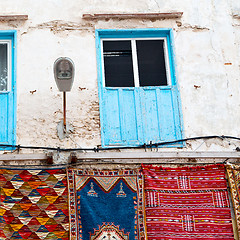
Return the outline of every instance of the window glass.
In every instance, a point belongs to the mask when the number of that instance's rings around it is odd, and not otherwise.
[[[8,81],[8,66],[7,61],[8,63],[7,54],[7,43],[0,43],[0,91],[7,91]]]
[[[136,40],[137,54],[138,63],[139,79],[139,85],[142,86],[158,86],[167,85],[167,81],[166,68],[164,50],[164,40]]]
[[[133,62],[132,57],[131,40],[115,41],[110,41],[104,40],[103,43],[104,68],[105,74],[105,86],[108,87],[134,87]]]

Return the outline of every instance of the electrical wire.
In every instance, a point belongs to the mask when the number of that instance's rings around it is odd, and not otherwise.
[[[210,136],[203,136],[187,138],[177,140],[169,141],[154,143],[150,142],[150,144],[144,144],[136,146],[128,146],[108,147],[103,147],[83,148],[68,148],[54,147],[34,146],[14,145],[4,144],[0,144],[0,147],[5,148],[14,148],[18,150],[23,149],[40,149],[45,150],[62,152],[77,151],[93,151],[95,152],[112,150],[129,149],[139,149],[144,148],[145,150],[148,148],[157,148],[160,146],[168,145],[183,142],[195,140],[207,139],[220,138],[221,140],[226,139],[231,139],[240,141],[239,137],[219,135],[214,135]]]
[[[144,144],[136,146],[109,147],[101,148],[103,147],[85,148],[66,148],[54,147],[34,146],[14,145],[4,144],[0,144],[0,147],[5,148],[10,148],[14,149],[14,148],[18,151],[21,149],[39,149],[53,151],[61,152],[82,151],[93,151],[95,152],[112,150],[129,149],[145,149],[145,152],[149,147],[152,151],[152,148],[156,148],[159,149],[159,146],[189,141],[199,140],[203,139],[204,140],[209,139],[220,138],[221,140],[225,140],[229,139],[236,140],[240,141],[239,137],[219,135],[214,135],[210,136],[201,136],[197,137],[187,138],[171,141],[161,142],[157,143],[153,143],[150,140],[150,144]],[[3,168],[16,168],[20,167],[31,168],[53,168],[60,167],[60,168],[73,167],[84,163],[89,163],[84,161],[80,161],[76,163],[70,163],[39,165],[21,165],[23,164],[15,165],[0,165],[0,169]],[[167,164],[188,165],[194,165],[217,164],[229,164],[228,158],[220,162],[206,162],[208,163],[200,162],[174,162],[176,161],[157,163],[163,165]],[[90,161],[89,164],[107,163],[118,164],[120,163],[113,161],[106,161],[102,159],[100,160],[95,159],[95,161]],[[240,151],[240,147],[236,147],[236,151]],[[137,164],[136,162],[131,164]]]

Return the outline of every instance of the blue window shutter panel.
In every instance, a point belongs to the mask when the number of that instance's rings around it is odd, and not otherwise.
[[[144,132],[144,142],[147,143],[150,141],[154,142],[158,142],[160,139],[160,132],[158,114],[158,105],[156,92],[156,88],[143,88],[141,92],[140,99],[141,103],[142,115],[143,126]]]
[[[135,96],[135,102],[136,120],[136,127],[138,135],[138,143],[135,144],[143,144],[145,142],[144,139],[144,132],[143,119],[142,112],[141,97],[141,93],[142,89],[140,88],[134,88]]]
[[[117,30],[96,30],[96,42],[97,54],[98,76],[99,97],[100,109],[101,133],[102,146],[133,146],[153,142],[153,143],[178,140],[183,138],[183,129],[181,108],[180,97],[177,85],[173,44],[173,35],[171,29],[119,29]],[[116,38],[121,39],[128,38],[165,38],[168,48],[168,55],[170,74],[171,78],[170,83],[166,86],[126,87],[105,87],[104,82],[103,59],[101,47],[101,39],[113,39]],[[183,147],[182,143],[164,145],[166,147]]]
[[[140,143],[139,138],[140,134],[138,133],[139,129],[137,121],[137,112],[136,101],[136,96],[134,88],[124,89],[117,89],[103,88],[103,101],[102,108],[103,117],[105,120],[102,125],[104,134],[104,141],[106,145],[135,145]]]
[[[175,119],[174,117],[175,113],[173,107],[172,90],[170,89],[163,89],[159,91],[158,92],[158,107],[159,119],[159,123],[161,127],[161,132],[160,130],[161,137],[161,141],[170,141],[176,139],[176,135],[175,132],[177,126],[175,124]]]
[[[7,92],[0,92],[0,144],[13,145],[17,144],[16,143],[16,37],[17,31],[13,30],[8,30],[10,31],[0,31],[0,39],[3,40],[11,40],[11,46],[9,46],[11,49],[12,56],[11,57],[11,75],[10,90],[9,88]],[[0,150],[11,150],[15,148],[11,147],[0,147]]]
[[[176,84],[175,86],[172,87],[172,94],[173,108],[174,112],[175,126],[176,139],[180,139],[183,138],[183,123],[181,111],[181,103],[179,91],[177,88]]]
[[[122,140],[129,144],[138,142],[137,122],[136,109],[135,98],[134,89],[120,89],[120,98],[119,100],[121,108],[120,110],[121,122],[123,136]]]
[[[144,88],[141,92],[141,98],[142,116],[144,127],[143,126],[144,132],[144,142],[149,143],[149,141],[155,142],[170,141],[176,139],[176,129],[178,128],[176,124],[178,124],[175,119],[175,114],[173,104],[172,92],[171,88],[151,87],[153,88]]]
[[[104,121],[102,125],[104,136],[104,141],[106,145],[109,145],[113,143],[117,143],[121,144],[122,133],[121,132],[120,112],[119,105],[119,90],[117,89],[105,89],[107,88],[103,89],[103,96],[102,112]]]
[[[0,112],[0,143],[7,143],[8,141],[8,104],[9,94],[0,94],[0,107],[1,105]]]

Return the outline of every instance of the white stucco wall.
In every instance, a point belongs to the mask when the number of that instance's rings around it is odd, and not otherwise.
[[[11,14],[28,14],[30,20],[24,21],[0,22],[0,30],[17,29],[17,143],[22,145],[78,147],[94,147],[101,144],[99,112],[98,105],[97,77],[95,40],[95,29],[102,28],[108,29],[135,28],[173,28],[176,58],[177,75],[181,96],[185,137],[191,137],[209,135],[225,135],[240,136],[238,126],[240,115],[240,88],[240,18],[237,17],[240,12],[240,3],[234,0],[229,1],[223,0],[187,0],[183,1],[171,0],[124,0],[120,1],[104,0],[77,0],[73,1],[51,0],[32,1],[28,0],[17,1],[13,0],[0,0],[1,7],[0,15]],[[73,125],[74,130],[70,137],[59,141],[56,128],[58,123],[62,118],[62,94],[58,92],[53,75],[53,63],[60,55],[69,57],[74,61],[76,68],[75,79],[71,93],[67,93],[67,121]],[[160,20],[155,21],[147,20],[126,20],[88,21],[81,18],[83,13],[137,13],[170,12],[183,12],[182,19]],[[235,148],[234,141],[230,146],[228,142],[214,139],[206,141],[202,146],[203,141],[191,142],[187,144],[185,150],[231,150]]]

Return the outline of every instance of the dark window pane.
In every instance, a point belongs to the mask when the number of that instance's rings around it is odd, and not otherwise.
[[[134,78],[133,71],[132,58],[131,41],[125,41],[103,41],[104,68],[105,72],[105,86],[108,87],[134,87]]]
[[[158,86],[167,85],[166,66],[165,67],[164,45],[164,40],[138,40],[136,41],[137,51],[138,64],[139,76],[140,86]]]
[[[7,91],[8,79],[8,75],[7,56],[7,44],[5,43],[1,43],[0,46],[0,91]]]

